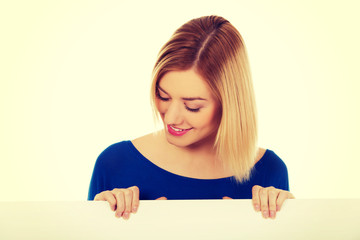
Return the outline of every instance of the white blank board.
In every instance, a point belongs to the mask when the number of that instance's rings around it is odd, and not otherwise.
[[[107,239],[207,239],[320,239],[360,239],[360,199],[296,199],[294,200],[287,200],[275,220],[269,219],[263,219],[261,215],[253,210],[251,200],[194,200],[140,201],[139,211],[127,220],[116,218],[106,202],[0,202],[0,239]]]

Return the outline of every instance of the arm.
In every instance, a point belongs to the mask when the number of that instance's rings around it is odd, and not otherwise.
[[[90,183],[88,195],[88,200],[101,201],[106,201],[109,203],[111,210],[115,212],[115,216],[119,218],[122,217],[127,220],[130,216],[130,213],[136,213],[139,206],[139,189],[136,185],[128,188],[115,188],[110,191],[109,188],[111,189],[114,185],[118,186],[122,184],[118,181],[114,183],[108,179],[112,179],[112,176],[118,174],[116,170],[121,169],[121,166],[116,164],[120,162],[119,156],[122,156],[121,152],[117,151],[114,144],[103,151],[99,156],[95,164],[92,176]]]

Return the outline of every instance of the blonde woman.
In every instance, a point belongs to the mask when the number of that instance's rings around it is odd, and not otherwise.
[[[162,47],[153,71],[153,80],[151,90],[151,98],[155,114],[160,117],[164,125],[164,130],[129,141],[124,141],[111,145],[100,154],[95,165],[90,185],[88,200],[108,201],[116,216],[127,219],[138,210],[140,200],[171,199],[252,199],[254,210],[261,211],[264,218],[274,218],[285,200],[294,197],[289,191],[288,176],[286,165],[273,151],[257,147],[257,121],[255,99],[246,50],[242,37],[229,21],[219,16],[206,16],[188,21],[176,31],[168,42]]]

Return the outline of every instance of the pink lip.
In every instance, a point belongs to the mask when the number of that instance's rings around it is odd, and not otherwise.
[[[183,131],[176,131],[171,128],[170,125],[167,125],[168,132],[174,136],[182,136],[187,133],[187,132],[191,130],[191,128],[189,129],[187,129]]]

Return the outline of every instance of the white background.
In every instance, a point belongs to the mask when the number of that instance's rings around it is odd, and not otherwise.
[[[149,102],[149,95],[151,72],[159,50],[177,28],[192,18],[213,14],[225,17],[240,31],[247,45],[255,88],[259,117],[261,146],[275,151],[284,161],[288,167],[291,190],[297,198],[360,198],[358,189],[360,158],[356,147],[360,133],[359,96],[359,76],[360,34],[358,29],[360,20],[358,1],[264,1],[138,1],[114,1],[1,1],[0,9],[0,201],[15,200],[85,200],[94,164],[101,151],[112,143],[135,138],[155,130]]]

